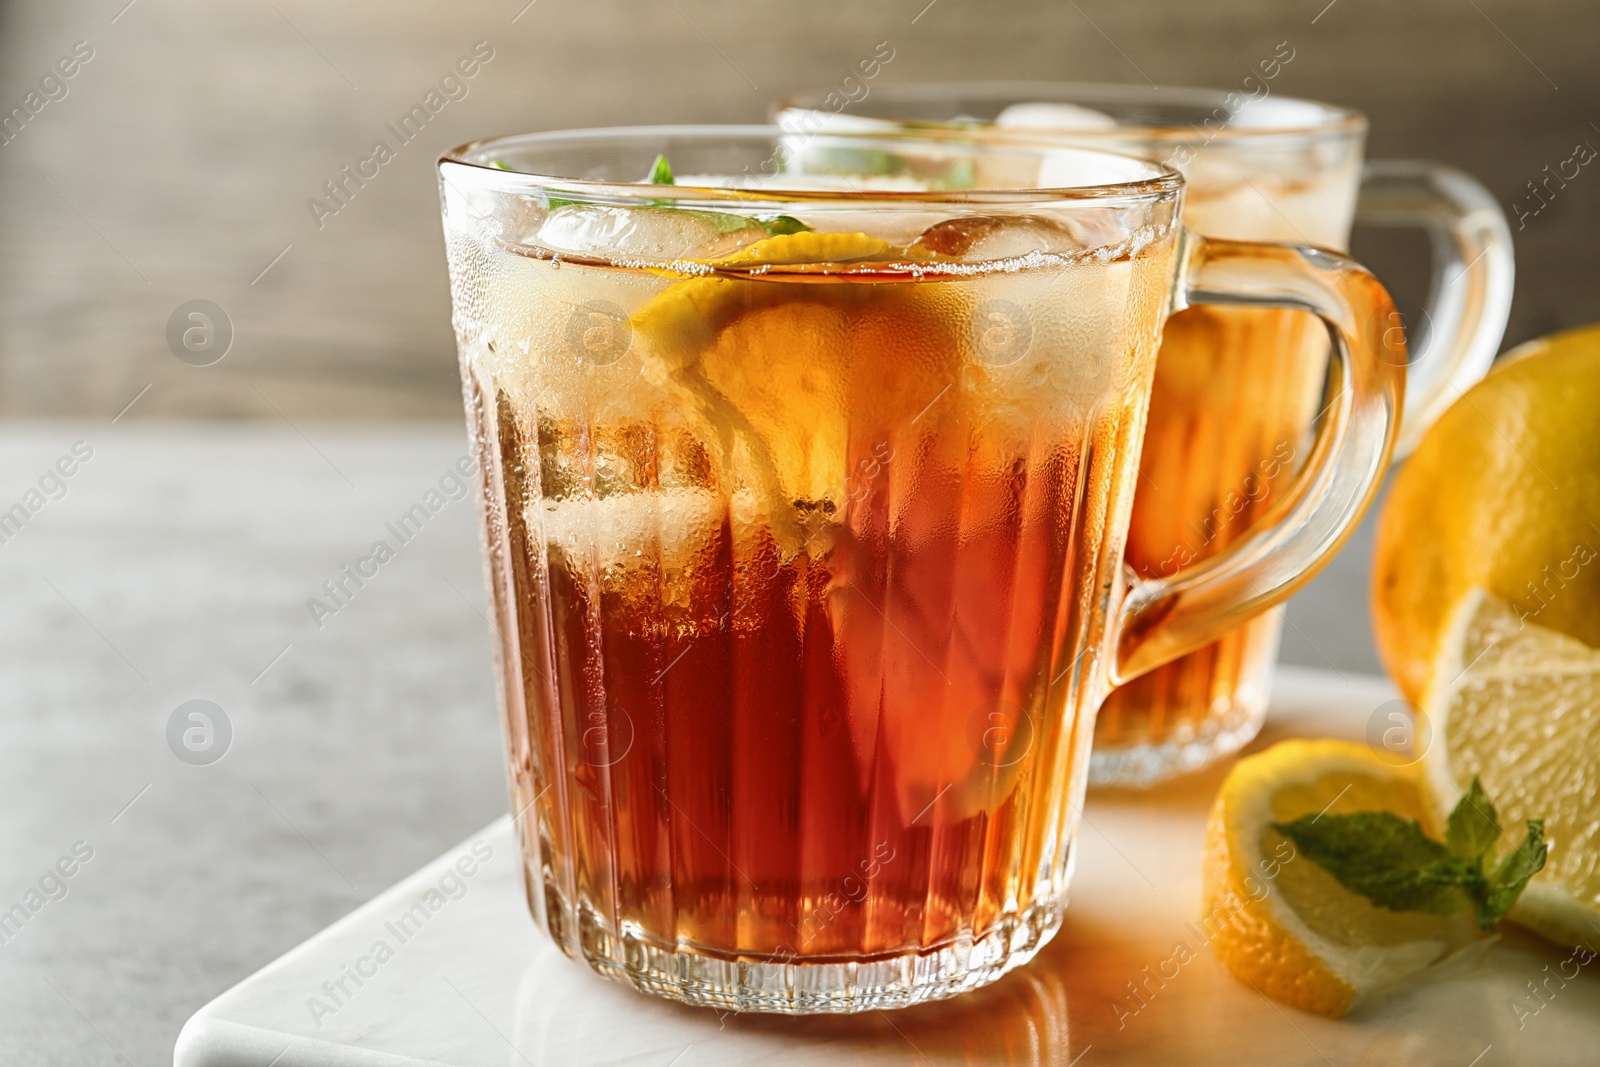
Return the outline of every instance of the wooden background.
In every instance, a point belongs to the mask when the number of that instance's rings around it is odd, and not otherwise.
[[[12,0],[0,12],[0,112],[14,107],[75,41],[88,41],[95,55],[0,155],[0,414],[114,416],[138,396],[126,417],[458,418],[459,406],[432,164],[439,150],[480,134],[591,124],[759,120],[774,93],[835,81],[883,40],[895,50],[880,79],[1059,78],[1234,86],[1283,40],[1296,50],[1274,89],[1354,105],[1372,116],[1371,155],[1436,157],[1478,174],[1508,207],[1545,168],[1568,158],[1580,140],[1600,145],[1600,7],[1593,0],[1516,4],[1505,0],[1229,0],[1209,4],[1099,0],[981,4],[978,0],[534,0],[346,0]],[[1507,343],[1600,317],[1596,285],[1600,167],[1588,167],[1516,235],[1519,284]],[[365,156],[384,122],[398,118],[480,39],[495,49],[464,100],[450,103],[345,209],[318,228],[306,203],[341,166]],[[194,298],[223,306],[236,332],[229,355],[212,367],[188,367],[167,350],[166,323],[176,306]],[[1420,289],[1421,241],[1360,236],[1356,246],[1404,297]]]

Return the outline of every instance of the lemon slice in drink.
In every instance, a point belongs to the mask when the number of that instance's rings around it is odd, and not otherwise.
[[[1345,1015],[1369,994],[1418,971],[1477,936],[1467,916],[1443,917],[1384,909],[1344,887],[1271,825],[1308,815],[1382,810],[1427,823],[1428,809],[1416,768],[1391,766],[1363,745],[1329,740],[1291,740],[1239,761],[1221,787],[1209,819],[1204,865],[1202,930],[1220,961],[1236,977],[1276,1000],[1335,1018]]]
[[[843,509],[850,434],[870,433],[873,411],[884,414],[885,434],[893,417],[918,408],[939,392],[944,359],[955,347],[920,286],[857,284],[836,280],[805,282],[718,274],[685,280],[660,293],[635,314],[632,326],[644,345],[642,374],[650,381],[673,390],[707,427],[721,485],[752,519],[768,525],[785,557],[797,551],[805,537],[796,511]],[[716,267],[834,265],[883,256],[892,246],[866,234],[804,232],[772,237],[708,263]]]
[[[1423,761],[1435,813],[1449,810],[1476,773],[1498,808],[1501,826],[1514,830],[1530,818],[1543,818],[1550,845],[1545,869],[1533,878],[1509,915],[1515,921],[1562,945],[1593,944],[1600,935],[1600,825],[1596,800],[1600,787],[1600,650],[1522,616],[1505,601],[1476,588],[1461,601],[1448,628],[1424,708],[1434,737]]]
[[[967,442],[937,441],[933,459],[917,458],[920,435],[933,435],[945,408],[932,407],[949,391],[945,405],[958,403],[972,296],[955,285],[821,275],[837,265],[889,257],[893,246],[866,234],[805,232],[771,238],[711,262],[718,268],[754,267],[754,275],[720,274],[683,280],[651,299],[632,319],[646,378],[665,389],[698,418],[715,468],[716,490],[728,499],[735,557],[776,558],[784,566],[804,552],[813,561],[829,559],[825,602],[835,643],[834,667],[844,678],[874,678],[882,671],[885,642],[896,656],[945,647],[944,619],[907,609],[906,586],[897,592],[898,608],[869,568],[855,569],[878,548],[863,547],[854,538],[883,536],[873,523],[898,521],[894,500],[917,463],[966,463],[971,470],[1002,449],[980,448],[957,459],[945,454]],[[908,822],[940,795],[947,809],[969,814],[1001,803],[1025,765],[990,766],[963,729],[930,731],[928,720],[942,710],[902,699],[880,703],[873,690],[847,717],[866,784],[881,748],[895,752],[894,775],[900,807]],[[918,659],[919,679],[937,687],[939,664]],[[990,465],[996,477],[1013,463],[1010,454]],[[783,270],[759,274],[763,264],[783,264]],[[895,580],[917,587],[902,567]],[[956,509],[960,497],[931,510]],[[872,487],[869,495],[851,492],[864,483]]]

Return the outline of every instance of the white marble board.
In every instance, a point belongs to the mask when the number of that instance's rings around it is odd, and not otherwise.
[[[1109,1067],[1121,1064],[1424,1065],[1600,1064],[1600,959],[1579,968],[1565,952],[1512,928],[1481,952],[1397,989],[1342,1022],[1276,1005],[1223,972],[1190,925],[1198,912],[1201,840],[1207,807],[1223,772],[1220,768],[1146,793],[1110,791],[1091,794],[1082,830],[1068,919],[1062,931],[1032,964],[977,994],[899,1012],[799,1019],[723,1014],[666,1003],[604,981],[559,954],[528,919],[509,819],[501,819],[208,1004],[187,1023],[177,1045],[175,1067],[687,1067],[740,1064],[1039,1064]],[[1294,735],[1362,737],[1373,711],[1396,695],[1381,679],[1285,668],[1279,672],[1266,742]],[[1169,981],[1146,982],[1146,965],[1171,974],[1180,941],[1194,953]],[[1130,997],[1129,981],[1155,992]]]

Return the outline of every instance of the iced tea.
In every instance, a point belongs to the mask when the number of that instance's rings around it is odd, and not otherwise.
[[[923,979],[958,960],[971,972],[928,996],[983,982],[1032,952],[1061,919],[1074,818],[1068,799],[1087,773],[1087,707],[1107,598],[1105,567],[1120,556],[1160,318],[1171,285],[1175,204],[1109,209],[1095,221],[972,212],[957,220],[819,211],[771,224],[726,212],[571,204],[531,209],[524,234],[449,234],[468,413],[487,487],[486,518],[515,782],[534,910],[564,951],[651,989],[732,1007],[721,972],[760,963],[855,966],[869,991],[875,962],[919,958]],[[709,971],[702,988],[683,976],[683,952]]]
[[[1289,248],[1179,236],[1180,177],[1150,162],[1071,149],[1013,150],[895,137],[788,139],[769,129],[578,131],[503,139],[458,150],[440,163],[456,328],[480,490],[515,807],[531,911],[565,953],[641,990],[702,1005],[794,1013],[895,1007],[982,986],[1029,958],[1060,926],[1094,717],[1109,677],[1129,678],[1205,643],[1272,604],[1329,554],[1368,501],[1393,439],[1399,373],[1380,358],[1385,294],[1359,266]],[[1305,292],[1345,341],[1338,367],[1349,386],[1313,459],[1322,478],[1283,513],[1275,546],[1208,581],[1126,583],[1123,557],[1161,325],[1176,298],[1276,306],[1285,291]]]
[[[1069,139],[1168,161],[1186,174],[1184,225],[1212,237],[1346,247],[1359,183],[1363,122],[1358,115],[1271,96],[1270,78],[1257,77],[1257,93],[1211,115],[1214,94],[1110,86],[973,84],[883,86],[849,111],[852,122],[865,116],[963,126],[986,135]],[[1327,332],[1313,315],[1289,310],[1206,306],[1185,309],[1169,319],[1160,348],[1126,560],[1140,578],[1168,577],[1236,542],[1281,497],[1305,458],[1327,366]],[[1169,774],[1201,766],[1253,739],[1265,714],[1268,682],[1282,623],[1274,613],[1256,619],[1218,641],[1112,691],[1098,713],[1091,781],[1097,784],[1147,785]],[[788,128],[804,130],[838,124],[803,93],[778,118]]]
[[[1273,506],[1279,504],[1306,456],[1323,393],[1328,338],[1325,326],[1306,311],[1204,306],[1185,309],[1168,320],[1160,349],[1128,542],[1127,563],[1140,578],[1166,577],[1215,554],[1244,535]],[[1097,712],[1095,782],[1144,785],[1173,772],[1196,769],[1254,739],[1265,716],[1269,681],[1283,623],[1273,612],[1190,654],[1114,689]],[[1210,236],[1302,242],[1342,250],[1348,241],[1359,174],[1357,157],[1337,142],[1283,152],[1228,143],[1200,148],[1186,163],[1189,178],[1185,224]],[[1253,159],[1256,171],[1242,175],[1240,165]]]

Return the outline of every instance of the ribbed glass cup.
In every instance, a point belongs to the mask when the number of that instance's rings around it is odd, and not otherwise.
[[[1121,564],[1160,326],[1176,296],[1272,302],[1290,282],[1328,291],[1297,296],[1343,321],[1365,321],[1337,300],[1386,300],[1358,267],[1308,264],[1287,248],[1197,243],[1177,227],[1181,179],[1152,163],[1075,149],[985,149],[954,139],[782,136],[772,129],[575,131],[469,144],[441,162],[441,185],[468,418],[477,454],[515,808],[533,914],[566,953],[643,991],[718,1008],[801,1013],[896,1007],[980,987],[1028,959],[1061,924],[1095,708],[1110,678],[1178,654],[1236,620],[1258,590],[1281,596],[1359,511],[1386,456],[1395,396],[1371,335],[1349,336],[1350,394],[1304,513],[1287,516],[1284,546],[1167,604],[1151,582],[1125,600]]]

